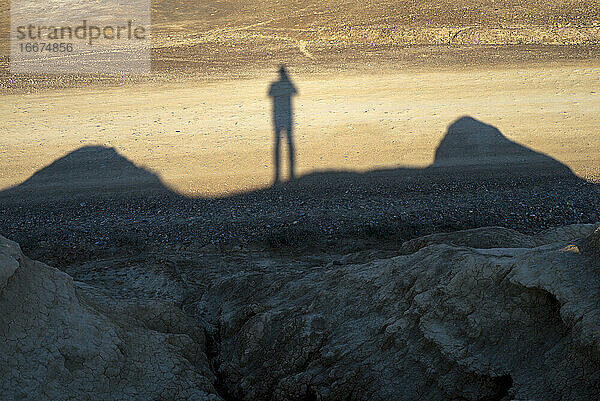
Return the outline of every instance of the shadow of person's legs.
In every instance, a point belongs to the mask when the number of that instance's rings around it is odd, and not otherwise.
[[[281,133],[281,129],[275,126],[274,131],[275,138],[274,143],[274,184],[280,183],[280,151]]]
[[[289,167],[290,175],[289,179],[291,180],[295,179],[295,150],[293,140],[293,136],[292,127],[293,126],[289,125],[286,130],[289,155]]]

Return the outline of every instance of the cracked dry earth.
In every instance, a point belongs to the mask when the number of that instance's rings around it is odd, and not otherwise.
[[[508,229],[486,228],[422,237],[403,244],[395,254],[364,252],[346,255],[315,255],[293,258],[257,252],[222,255],[194,254],[165,255],[157,253],[135,258],[94,261],[66,268],[63,272],[25,257],[17,244],[0,236],[0,391],[4,400],[75,400],[98,399],[179,400],[591,400],[600,398],[600,233],[595,225],[573,225],[528,236]]]

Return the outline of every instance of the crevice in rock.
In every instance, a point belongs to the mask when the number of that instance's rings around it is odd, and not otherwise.
[[[513,385],[513,380],[510,374],[506,374],[501,376],[493,378],[492,379],[497,386],[497,390],[496,394],[488,399],[482,400],[483,401],[508,401],[513,399],[513,395],[510,392],[510,390]]]
[[[209,367],[215,377],[215,381],[213,385],[218,395],[226,401],[246,401],[233,394],[231,390],[228,386],[223,375],[219,373],[219,369],[217,360],[218,353],[219,333],[217,332],[212,334],[205,331],[205,337],[206,339],[205,346],[207,358],[209,362]]]
[[[246,401],[242,399],[235,396],[231,394],[228,388],[218,375],[214,372],[217,379],[214,384],[214,387],[218,395],[224,399],[226,401]]]

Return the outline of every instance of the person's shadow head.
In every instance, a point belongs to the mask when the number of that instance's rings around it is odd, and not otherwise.
[[[285,65],[280,65],[278,71],[279,79],[271,83],[269,88],[268,95],[272,99],[273,109],[273,125],[275,137],[274,144],[274,174],[275,172],[274,183],[280,182],[280,144],[282,131],[285,131],[288,145],[289,159],[289,178],[294,180],[295,174],[295,159],[293,137],[293,114],[291,97],[297,94],[297,90],[291,81]]]
[[[280,81],[290,81],[288,73],[286,68],[283,64],[279,66],[278,74],[279,74]]]

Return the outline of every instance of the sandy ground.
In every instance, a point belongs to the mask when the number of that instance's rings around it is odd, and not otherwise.
[[[600,178],[600,137],[598,126],[600,111],[600,63],[593,61],[544,63],[526,66],[473,67],[454,70],[397,70],[326,72],[311,74],[304,69],[297,73],[290,67],[290,76],[300,92],[294,102],[297,169],[300,175],[323,170],[363,171],[393,167],[425,167],[432,163],[435,150],[450,123],[460,117],[467,115],[496,127],[510,140],[550,156],[567,165],[581,178],[594,179]],[[3,95],[0,110],[0,158],[0,190],[22,183],[33,173],[79,147],[96,144],[113,147],[128,159],[157,173],[169,187],[182,194],[196,196],[217,196],[269,186],[273,176],[271,106],[266,93],[269,83],[276,79],[276,65],[271,69],[257,71],[252,77],[153,84],[143,83],[111,88],[75,88],[26,94]]]

